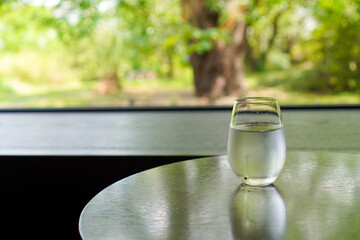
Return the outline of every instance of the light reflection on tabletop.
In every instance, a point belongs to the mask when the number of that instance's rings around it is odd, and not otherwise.
[[[283,171],[273,185],[263,188],[240,185],[240,181],[231,170],[226,156],[198,159],[167,165],[149,170],[124,179],[110,186],[94,197],[84,209],[80,219],[80,229],[83,239],[245,239],[360,239],[360,169],[360,153],[310,152],[293,152],[289,151]]]

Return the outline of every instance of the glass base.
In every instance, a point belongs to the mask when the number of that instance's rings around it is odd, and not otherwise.
[[[275,181],[277,177],[263,178],[257,178],[245,177],[241,177],[242,182],[247,185],[252,186],[266,186],[271,184]]]

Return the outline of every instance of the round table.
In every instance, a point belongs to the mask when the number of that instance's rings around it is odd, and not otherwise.
[[[262,239],[360,239],[360,206],[360,153],[310,152],[288,152],[286,163],[282,172],[274,184],[267,187],[250,187],[241,185],[240,180],[232,171],[227,160],[227,156],[222,156],[190,160],[162,166],[136,174],[112,184],[94,197],[86,206],[80,216],[79,227],[81,237],[86,240],[99,239]]]

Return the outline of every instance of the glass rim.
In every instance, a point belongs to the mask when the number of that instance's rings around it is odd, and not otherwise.
[[[245,97],[243,98],[239,98],[235,100],[234,99],[234,103],[262,103],[273,102],[278,103],[278,100],[276,98],[270,97]]]

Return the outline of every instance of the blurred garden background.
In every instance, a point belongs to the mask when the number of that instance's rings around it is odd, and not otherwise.
[[[278,98],[281,104],[360,104],[360,0],[354,0],[226,0],[18,0],[0,0],[0,107],[67,107],[100,106],[150,106],[231,105],[235,98],[245,96],[270,96]]]

